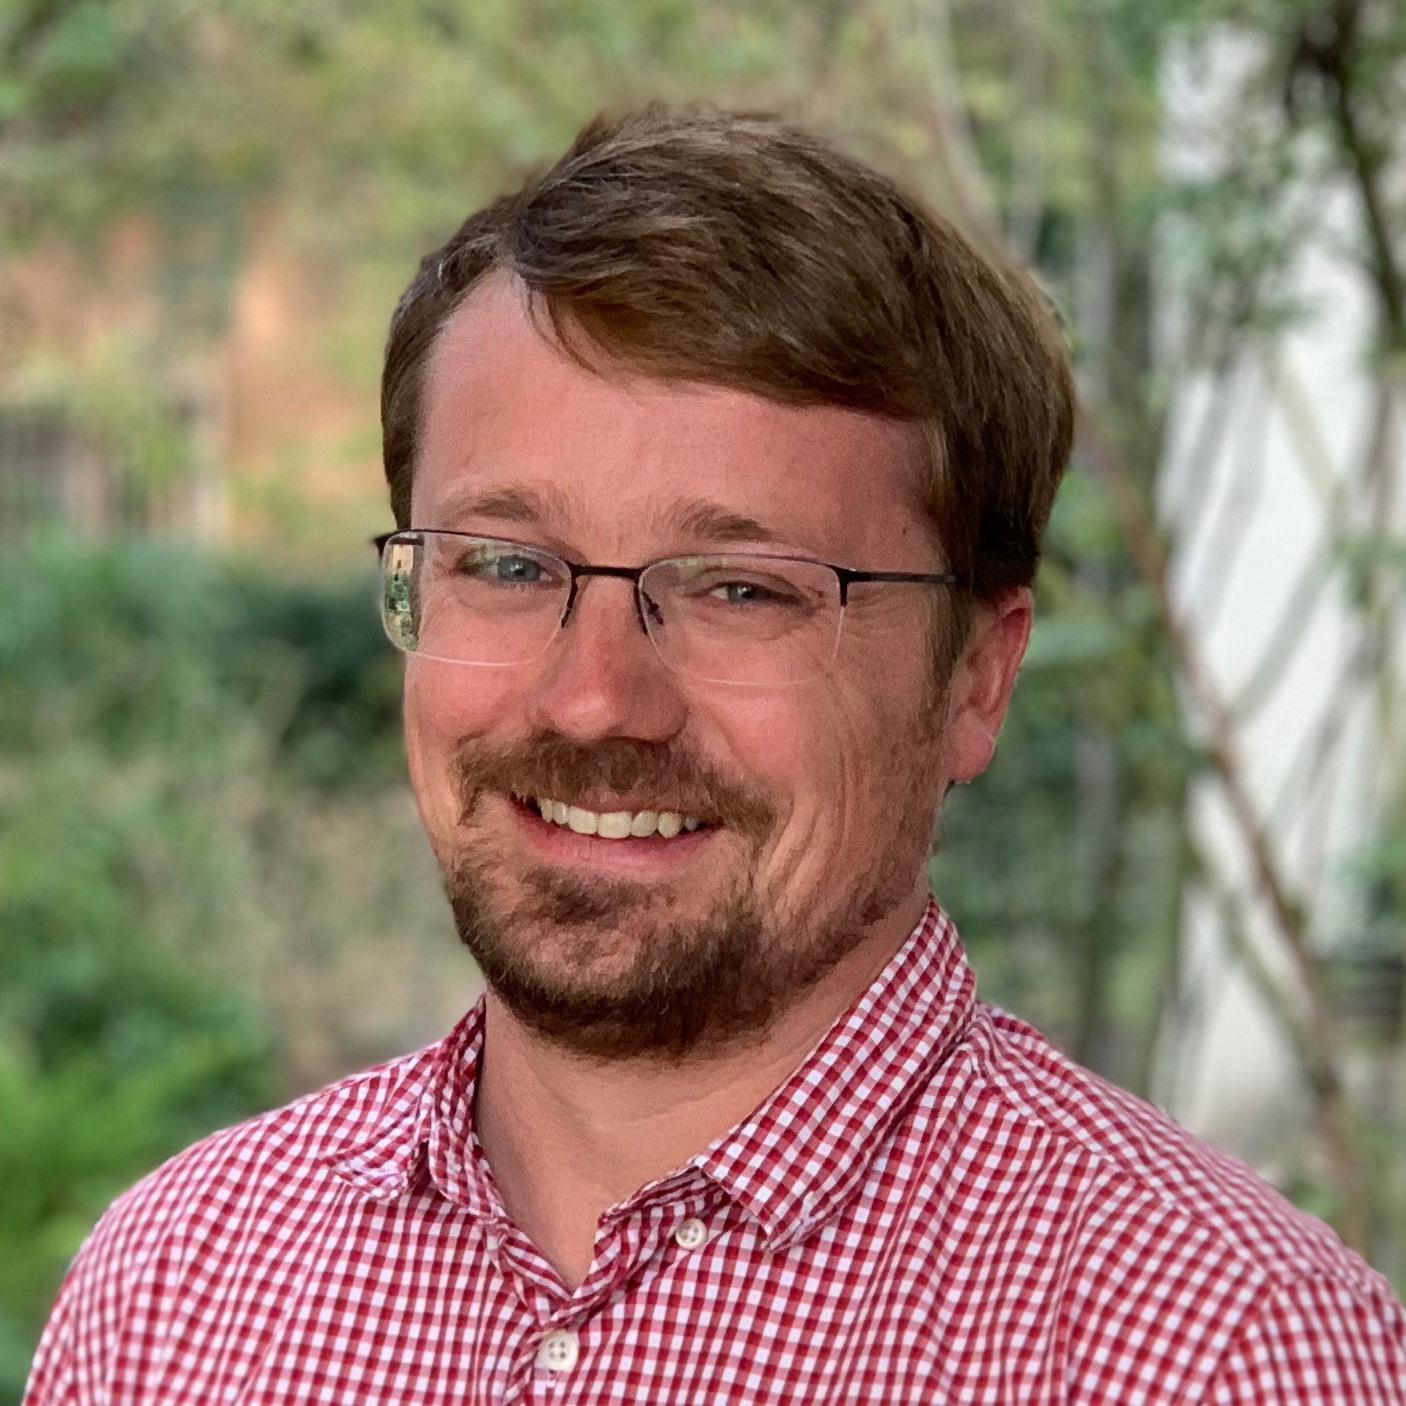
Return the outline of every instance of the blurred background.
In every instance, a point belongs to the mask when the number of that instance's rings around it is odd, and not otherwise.
[[[0,1400],[14,1399],[66,1259],[114,1193],[201,1133],[440,1035],[473,997],[477,979],[454,937],[404,779],[397,720],[398,663],[375,623],[370,533],[389,527],[378,461],[377,386],[385,320],[417,261],[479,203],[559,152],[588,116],[658,98],[768,108],[818,127],[923,193],[980,243],[1034,265],[1069,326],[1086,414],[1049,538],[1035,639],[996,766],[951,803],[933,881],[969,941],[984,995],[1042,1026],[1071,1053],[1253,1163],[1406,1288],[1406,739],[1402,697],[1406,562],[1406,9],[1392,0],[389,0],[0,0]]]

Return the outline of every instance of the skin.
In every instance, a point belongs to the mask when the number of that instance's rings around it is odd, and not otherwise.
[[[599,1215],[687,1159],[744,1118],[790,1073],[889,961],[922,914],[933,820],[948,785],[973,779],[989,762],[1030,631],[1031,597],[1022,589],[981,610],[955,672],[940,695],[931,681],[931,589],[905,586],[856,587],[833,666],[807,684],[768,688],[698,682],[667,669],[640,628],[628,583],[599,577],[584,583],[570,624],[538,660],[502,669],[409,659],[404,687],[409,765],[423,823],[445,872],[470,865],[508,961],[565,996],[607,997],[638,972],[642,955],[743,896],[759,920],[755,968],[777,986],[775,1006],[749,1025],[726,1011],[688,1047],[611,1055],[609,1045],[542,1029],[489,989],[476,1125],[506,1209],[570,1287],[588,1273]],[[627,565],[703,549],[801,554],[862,569],[931,572],[943,567],[916,499],[911,428],[834,407],[790,407],[735,391],[595,373],[567,359],[528,319],[521,285],[497,275],[476,289],[446,325],[431,359],[411,511],[415,526],[463,529],[538,544],[578,561]],[[507,794],[465,782],[465,761],[492,752],[530,761],[532,739],[559,738],[585,756],[625,744],[699,766],[729,794],[759,800],[762,826],[719,824],[682,851],[627,852],[611,842],[532,832]],[[606,923],[544,921],[532,902],[547,872],[583,890],[628,894]],[[678,504],[699,498],[765,526],[767,538],[719,538],[679,524]],[[576,801],[600,810],[641,808],[642,795],[607,795],[598,785]],[[502,496],[539,499],[530,520]]]

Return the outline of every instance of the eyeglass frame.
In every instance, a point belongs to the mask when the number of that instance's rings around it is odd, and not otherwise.
[[[645,601],[641,583],[644,574],[657,566],[698,557],[747,557],[747,553],[725,552],[681,553],[649,561],[637,567],[579,563],[551,549],[534,544],[455,529],[409,527],[377,535],[369,540],[378,552],[378,559],[384,560],[386,546],[396,538],[407,534],[426,533],[517,546],[558,560],[567,568],[570,582],[566,603],[556,627],[557,634],[569,623],[576,600],[580,578],[592,576],[615,578],[631,581],[638,621],[642,632],[653,642],[644,614]],[[963,580],[955,573],[915,573],[859,570],[797,554],[757,553],[758,559],[802,563],[829,569],[837,577],[842,626],[850,586],[854,584],[889,583],[960,586]],[[471,668],[474,661],[460,661]]]

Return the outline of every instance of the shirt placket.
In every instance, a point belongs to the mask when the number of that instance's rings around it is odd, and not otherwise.
[[[598,1367],[598,1354],[610,1350],[603,1308],[612,1297],[639,1283],[642,1276],[657,1272],[671,1254],[691,1254],[704,1248],[711,1238],[710,1221],[718,1217],[717,1198],[693,1190],[691,1194],[633,1209],[627,1206],[605,1218],[597,1238],[596,1255],[586,1279],[571,1294],[564,1294],[556,1275],[521,1233],[510,1226],[499,1247],[500,1266],[529,1312],[531,1327],[514,1352],[507,1402],[551,1402],[564,1406],[595,1399],[600,1383],[591,1368]]]

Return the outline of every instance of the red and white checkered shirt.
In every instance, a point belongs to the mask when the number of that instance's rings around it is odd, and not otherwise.
[[[26,1401],[32,1406],[289,1406],[300,1402],[467,1406],[471,1403],[787,1403],[930,1403],[1369,1406],[1406,1403],[1406,1318],[1383,1279],[1234,1161],[1202,1146],[1156,1111],[1064,1059],[1030,1028],[977,1001],[955,930],[934,905],[893,961],[801,1066],[751,1117],[681,1167],[601,1216],[590,1273],[571,1293],[505,1213],[470,1121],[482,1030],[478,1007],[442,1043],[205,1140],[165,1165],[114,1204],[76,1259],[40,1349]]]

